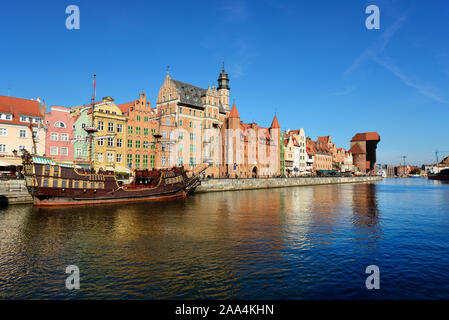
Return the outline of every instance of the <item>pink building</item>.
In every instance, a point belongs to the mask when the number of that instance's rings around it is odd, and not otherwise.
[[[45,114],[44,120],[44,124],[47,129],[46,136],[46,156],[59,160],[68,161],[73,161],[73,144],[70,139],[73,139],[73,132],[74,118],[70,116],[70,108],[59,106],[51,106],[50,112]]]

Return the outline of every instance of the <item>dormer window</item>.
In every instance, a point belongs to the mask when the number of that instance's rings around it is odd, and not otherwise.
[[[60,121],[59,121],[57,122],[56,122],[54,126],[57,128],[66,128],[66,127],[65,123],[64,123]]]

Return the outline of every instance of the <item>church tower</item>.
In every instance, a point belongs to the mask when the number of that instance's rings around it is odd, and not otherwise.
[[[229,80],[228,75],[226,72],[225,74],[224,63],[222,71],[219,76],[218,81],[218,88],[219,97],[220,101],[224,108],[226,112],[229,112],[229,89],[230,91],[229,84]]]

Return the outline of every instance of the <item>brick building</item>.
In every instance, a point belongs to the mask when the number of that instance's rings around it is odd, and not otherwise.
[[[380,140],[379,134],[375,132],[370,132],[366,133],[358,133],[352,138],[350,143],[351,147],[349,151],[353,154],[354,164],[362,173],[368,173],[372,172],[375,167],[376,159],[376,151],[377,145]]]

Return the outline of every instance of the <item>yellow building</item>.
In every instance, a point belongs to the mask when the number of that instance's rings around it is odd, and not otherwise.
[[[94,109],[94,125],[99,131],[95,134],[94,149],[94,165],[96,169],[112,170],[120,172],[127,172],[130,170],[126,168],[125,150],[126,132],[126,116],[122,114],[121,110],[114,104],[114,99],[108,96],[109,97],[104,97],[102,101],[95,104]],[[92,111],[88,110],[89,117],[92,121]]]

